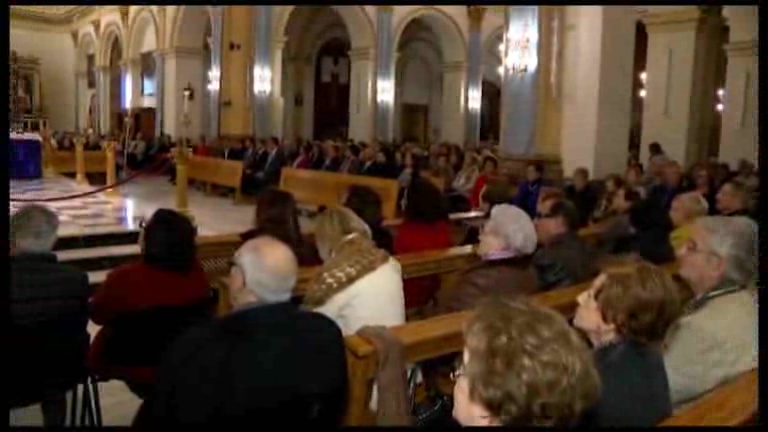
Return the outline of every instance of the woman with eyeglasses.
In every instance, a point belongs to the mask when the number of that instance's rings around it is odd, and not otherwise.
[[[140,237],[141,257],[138,261],[121,265],[109,272],[103,285],[98,288],[91,300],[90,319],[103,327],[92,344],[91,357],[97,374],[123,379],[136,394],[143,398],[149,390],[154,379],[154,369],[161,353],[173,339],[174,335],[189,318],[210,315],[213,303],[212,293],[206,276],[196,256],[196,228],[186,216],[171,209],[158,209],[143,228]]]
[[[693,183],[695,191],[699,193],[706,201],[709,215],[713,215],[717,213],[716,204],[717,189],[715,187],[715,182],[706,166],[699,166],[693,170]]]
[[[467,321],[464,332],[463,362],[454,373],[454,401],[453,416],[463,426],[563,427],[580,425],[587,409],[594,405],[599,396],[600,384],[592,356],[582,337],[569,325],[563,316],[554,311],[528,302],[494,298],[483,300]]]

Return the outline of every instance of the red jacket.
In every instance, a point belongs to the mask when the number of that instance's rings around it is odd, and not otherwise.
[[[478,209],[480,206],[480,197],[481,193],[487,182],[487,176],[484,174],[480,174],[477,178],[474,186],[471,193],[470,197],[470,201],[473,209]]]
[[[450,221],[446,221],[429,224],[414,222],[405,220],[399,228],[394,243],[394,251],[396,255],[448,248],[453,246]],[[424,305],[432,299],[440,288],[440,276],[427,276],[404,281],[404,290],[406,310]]]

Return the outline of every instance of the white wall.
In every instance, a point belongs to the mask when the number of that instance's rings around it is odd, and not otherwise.
[[[40,64],[43,109],[49,120],[49,127],[55,130],[75,130],[75,64],[76,52],[72,39],[68,33],[56,32],[49,32],[19,28],[12,25],[10,29],[10,50],[16,50],[21,56],[34,56],[40,58]]]

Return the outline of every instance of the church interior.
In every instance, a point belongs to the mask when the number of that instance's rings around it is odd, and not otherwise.
[[[12,6],[9,10],[10,236],[13,364],[20,371],[11,386],[10,426],[90,426],[227,425],[254,419],[310,425],[740,426],[757,424],[758,9],[756,5],[613,6],[517,5],[132,5]]]

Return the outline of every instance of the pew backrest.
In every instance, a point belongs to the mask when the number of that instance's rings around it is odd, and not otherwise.
[[[382,216],[386,219],[394,219],[397,214],[397,205],[399,186],[396,180],[364,176],[333,173],[314,170],[287,168],[282,168],[279,188],[292,193],[298,203],[316,206],[329,206],[341,204],[350,186],[356,185],[369,187],[380,196],[382,203]]]
[[[243,163],[240,161],[235,161],[212,157],[194,155],[189,157],[188,162],[188,178],[191,180],[196,180],[204,183],[234,188],[237,196],[239,195],[243,170]]]
[[[75,151],[57,150],[51,151],[51,163],[56,172],[61,173],[74,173],[77,171],[76,166],[76,160]],[[86,173],[106,173],[106,153],[102,150],[84,150],[85,170]]]

